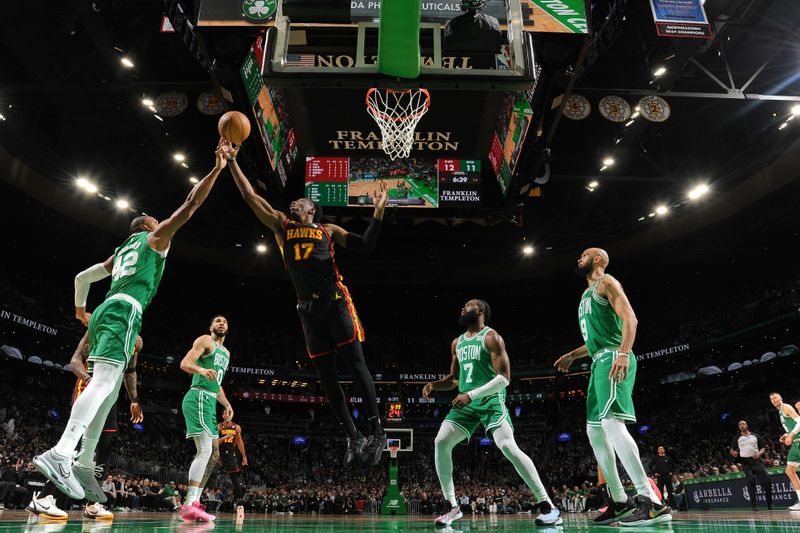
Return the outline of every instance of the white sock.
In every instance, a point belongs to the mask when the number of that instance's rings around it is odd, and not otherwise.
[[[622,485],[617,468],[616,459],[613,447],[602,427],[587,424],[587,434],[596,459],[605,477],[609,493],[613,501],[617,503],[621,503],[627,501],[627,496]]]
[[[513,434],[513,429],[506,420],[501,425],[495,429],[492,435],[495,443],[505,456],[513,465],[519,474],[533,493],[537,503],[545,501],[554,507],[541,480],[537,470],[530,457],[521,450],[516,443]]]
[[[452,507],[457,507],[457,502],[455,495],[454,483],[452,477],[453,468],[452,457],[452,451],[456,444],[457,444],[466,438],[465,433],[447,421],[443,422],[435,439],[435,466],[445,499],[450,503]]]
[[[192,503],[199,500],[200,492],[200,487],[189,486],[187,490],[187,497],[186,495],[185,505],[188,506],[192,505]]]
[[[798,498],[798,503],[800,503],[800,490],[795,490],[796,494]]]
[[[76,400],[73,405],[68,423],[64,432],[55,447],[55,451],[60,455],[71,458],[74,454],[76,446],[106,400],[113,392],[117,384],[117,380],[122,374],[122,367],[98,361],[94,366],[93,377],[89,384]]]
[[[637,444],[628,431],[624,421],[616,419],[609,418],[601,421],[603,430],[607,436],[627,473],[634,485],[639,495],[647,497],[655,504],[662,505],[653,490],[641,461]]]

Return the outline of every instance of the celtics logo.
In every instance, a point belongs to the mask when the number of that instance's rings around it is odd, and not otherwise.
[[[277,0],[244,0],[242,4],[242,12],[245,17],[246,18],[252,21],[264,21],[271,18],[275,14],[277,7]]]

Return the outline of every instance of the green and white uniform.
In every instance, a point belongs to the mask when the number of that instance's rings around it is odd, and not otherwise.
[[[609,376],[614,359],[617,357],[622,340],[622,321],[619,317],[606,297],[597,293],[598,278],[583,294],[580,301],[578,317],[580,330],[592,360],[590,380],[588,385],[586,405],[587,411],[587,425],[599,426],[604,418],[616,418],[631,424],[637,422],[632,398],[637,366],[636,358],[633,352],[629,353],[630,363],[627,377],[622,382],[612,382]]]
[[[787,465],[800,466],[800,434],[794,436],[792,443],[787,456]],[[795,420],[785,414],[783,408],[783,404],[782,404],[779,411],[781,423],[786,433],[790,433],[797,423]]]
[[[218,433],[216,412],[217,396],[221,384],[230,361],[230,354],[228,350],[220,345],[215,341],[213,351],[200,357],[197,361],[197,365],[206,369],[214,369],[217,373],[217,381],[212,381],[199,374],[194,374],[190,389],[183,398],[182,409],[186,425],[186,438],[198,436],[205,432],[214,439],[218,439]]]
[[[124,367],[128,365],[141,324],[143,313],[155,295],[163,273],[167,251],[159,252],[152,249],[147,242],[148,232],[140,232],[131,235],[114,253],[111,285],[104,302],[92,313],[88,326],[88,341],[92,349],[88,359],[91,363],[99,361]]]
[[[492,329],[487,326],[473,336],[469,336],[468,332],[463,334],[458,338],[456,346],[456,354],[459,364],[459,393],[465,393],[482,386],[495,378],[497,374],[492,366],[491,355],[484,344],[485,337]],[[464,432],[468,441],[479,425],[483,426],[488,437],[505,419],[513,427],[509,413],[505,405],[505,390],[494,394],[475,399],[465,406],[457,409],[451,409],[445,420]]]

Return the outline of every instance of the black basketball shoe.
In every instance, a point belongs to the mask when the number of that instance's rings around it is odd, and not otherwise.
[[[347,440],[347,446],[346,455],[344,461],[345,466],[349,465],[357,458],[362,458],[367,443],[367,439],[360,435],[357,439],[353,440],[349,438]]]
[[[387,436],[383,434],[379,436],[372,435],[368,437],[366,445],[361,455],[361,460],[366,464],[372,466],[379,464],[382,453],[386,446],[387,442]]]
[[[593,523],[597,525],[609,525],[618,522],[622,519],[632,515],[637,509],[637,505],[629,498],[627,501],[619,503],[611,501],[608,505],[606,511],[601,514],[594,519]]]
[[[649,526],[668,522],[672,520],[671,510],[667,505],[654,503],[647,497],[639,495],[636,499],[637,503],[637,507],[635,512],[624,518],[619,521],[619,525],[624,527],[629,526]]]

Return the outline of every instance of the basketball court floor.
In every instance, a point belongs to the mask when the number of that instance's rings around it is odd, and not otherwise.
[[[122,531],[126,533],[177,531],[185,532],[204,531],[269,532],[309,532],[342,533],[355,531],[366,532],[444,531],[453,532],[490,531],[514,532],[551,531],[631,531],[728,533],[745,531],[755,533],[800,531],[800,514],[783,510],[752,512],[747,511],[675,513],[673,523],[644,528],[621,528],[609,526],[593,526],[587,514],[566,515],[563,527],[535,528],[530,515],[465,517],[449,528],[435,529],[431,516],[396,517],[364,516],[351,517],[317,516],[281,516],[254,514],[237,523],[233,514],[221,514],[214,524],[185,524],[175,516],[162,513],[133,513],[119,514],[110,522],[84,520],[79,512],[71,512],[69,522],[62,522],[31,518],[26,511],[0,511],[0,533],[13,532],[41,532]]]

